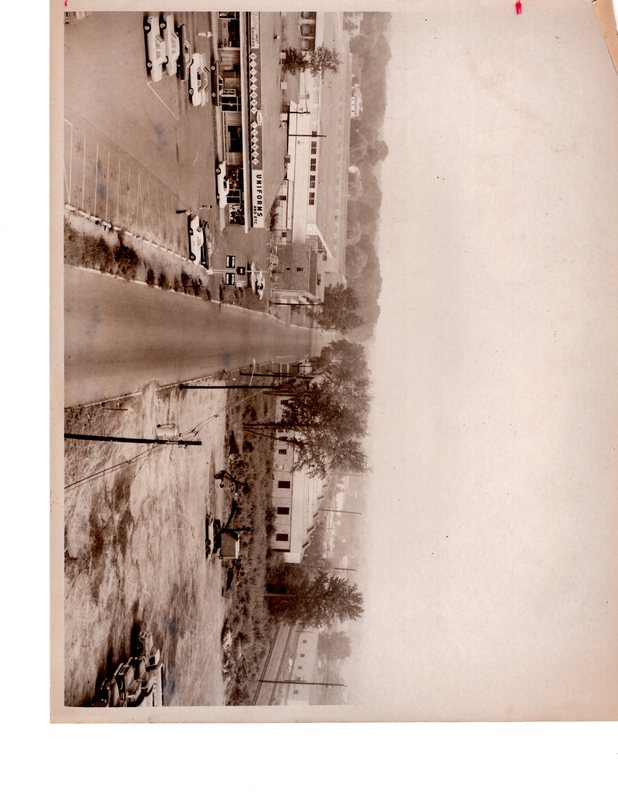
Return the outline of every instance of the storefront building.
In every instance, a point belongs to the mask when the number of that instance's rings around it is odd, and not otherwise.
[[[227,206],[229,223],[243,225],[245,229],[265,227],[264,184],[262,147],[260,14],[256,12],[219,12],[218,48],[221,91],[218,99],[222,120],[223,149],[230,189]]]

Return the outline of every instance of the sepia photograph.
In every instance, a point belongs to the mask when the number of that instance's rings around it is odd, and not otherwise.
[[[618,38],[613,0],[419,1],[373,10],[215,10],[206,3],[173,3],[165,10],[82,2],[53,11],[53,99],[54,351],[59,368],[54,387],[52,482],[52,721],[479,721],[614,720],[618,717],[617,452]]]

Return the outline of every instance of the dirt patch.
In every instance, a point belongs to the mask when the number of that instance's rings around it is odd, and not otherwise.
[[[229,447],[228,470],[237,480],[245,482],[251,489],[247,494],[240,493],[228,482],[225,492],[228,507],[239,506],[233,521],[234,527],[249,526],[251,531],[240,538],[240,558],[230,564],[224,577],[222,591],[226,599],[226,614],[221,633],[226,694],[226,703],[233,705],[252,703],[258,687],[257,683],[275,633],[275,624],[266,607],[264,595],[267,569],[277,557],[270,552],[269,546],[273,458],[272,440],[247,434],[242,425],[256,419],[272,419],[274,415],[275,397],[260,392],[248,397],[233,389],[229,393],[226,438]]]
[[[224,465],[225,393],[162,391],[150,384],[139,396],[66,411],[66,430],[123,435],[142,435],[162,423],[175,423],[182,432],[197,429],[207,445],[189,448],[66,441],[65,455],[65,704],[81,705],[90,703],[98,680],[129,652],[132,633],[140,623],[154,630],[167,671],[166,705],[217,705],[225,703],[220,636],[226,604],[221,595],[222,572],[219,560],[204,560],[204,522],[206,515],[221,515],[224,502],[223,491],[215,486],[214,473]]]

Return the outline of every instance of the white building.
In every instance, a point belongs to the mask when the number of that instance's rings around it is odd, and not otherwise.
[[[291,667],[290,680],[302,682],[317,682],[318,672],[318,642],[319,632],[315,630],[299,630],[296,650],[293,657],[293,662]],[[286,705],[311,705],[315,692],[315,686],[309,685],[304,686],[299,683],[291,683],[287,692]]]
[[[351,118],[354,119],[358,118],[362,112],[363,108],[362,93],[359,85],[355,85],[352,90],[351,105]]]
[[[347,226],[347,173],[349,161],[349,136],[351,83],[349,37],[344,29],[342,13],[318,12],[307,18],[301,15],[300,25],[301,33],[306,39],[306,49],[323,46],[339,52],[341,64],[337,73],[328,72],[313,77],[309,71],[300,73],[298,100],[290,102],[287,124],[288,140],[286,179],[278,194],[278,208],[275,213],[280,243],[297,244],[309,243],[318,255],[318,298],[323,299],[324,287],[343,283]]]
[[[273,480],[271,500],[276,513],[273,533],[270,539],[270,549],[282,552],[284,561],[291,563],[300,563],[304,548],[314,527],[323,488],[323,479],[310,476],[307,469],[294,470],[295,456],[295,447],[292,442],[278,441],[274,443]],[[276,419],[281,420],[283,398],[278,398],[277,402]]]

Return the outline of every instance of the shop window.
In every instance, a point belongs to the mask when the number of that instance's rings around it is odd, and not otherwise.
[[[237,112],[241,110],[241,100],[239,95],[235,93],[229,92],[231,93],[224,93],[221,97],[220,101],[222,110],[229,112]]]
[[[280,488],[289,489],[291,485],[290,481],[284,480],[279,480],[278,483],[278,488]]]
[[[285,506],[283,507],[277,507],[277,514],[280,515],[289,515],[290,511],[289,507]]]
[[[228,128],[228,152],[242,153],[242,126],[230,125]]]

